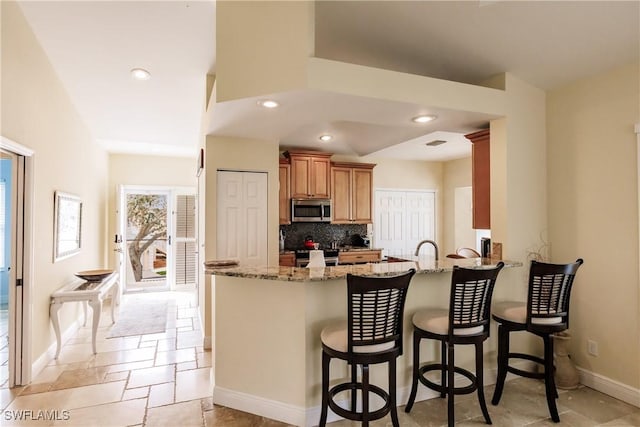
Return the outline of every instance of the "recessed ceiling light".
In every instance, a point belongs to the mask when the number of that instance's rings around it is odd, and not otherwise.
[[[412,118],[412,120],[413,122],[418,123],[426,123],[435,120],[437,117],[433,115],[422,115]]]
[[[262,101],[258,101],[258,105],[259,105],[266,108],[275,108],[279,106],[279,103],[273,100],[260,100]]]
[[[328,142],[332,140],[333,138],[333,136],[328,134],[323,134],[325,135],[322,135],[318,138],[323,142]]]
[[[134,68],[130,70],[132,77],[136,80],[149,80],[151,76],[149,72],[147,70],[140,68]]]

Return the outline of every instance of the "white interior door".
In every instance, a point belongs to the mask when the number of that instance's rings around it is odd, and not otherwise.
[[[217,171],[217,258],[237,260],[241,265],[267,265],[268,260],[267,247],[267,216],[268,212],[267,199],[267,173],[227,171]]]
[[[431,191],[385,190],[377,189],[375,195],[374,246],[383,248],[383,255],[388,256],[413,254],[418,243],[424,239],[435,239],[435,192]]]
[[[4,388],[28,384],[31,379],[31,350],[30,341],[23,338],[31,336],[31,310],[30,297],[32,290],[32,228],[33,206],[32,202],[33,192],[32,159],[33,151],[3,137],[0,140],[1,178],[4,182],[4,211],[2,239],[2,268],[5,272],[1,291],[4,296],[0,309],[2,314],[0,355],[3,361],[0,367],[0,385]]]
[[[22,290],[17,284],[17,280],[20,276],[18,269],[22,263],[18,258],[18,240],[21,236],[20,224],[18,221],[21,202],[18,191],[20,174],[18,172],[20,157],[13,153],[0,151],[0,244],[1,248],[0,253],[0,386],[4,388],[11,387],[21,382],[15,380],[19,377],[20,363],[16,364],[16,356],[20,356],[22,334],[20,330],[21,326]]]

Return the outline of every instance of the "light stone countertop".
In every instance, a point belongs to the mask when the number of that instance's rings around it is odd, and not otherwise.
[[[484,268],[497,265],[498,261],[485,258],[467,259],[446,259],[435,261],[433,257],[407,255],[395,257],[407,260],[403,262],[387,262],[351,265],[342,265],[331,267],[311,268],[285,267],[281,266],[269,267],[264,266],[246,267],[241,266],[230,268],[204,269],[205,274],[249,278],[255,278],[267,280],[307,282],[312,281],[322,281],[346,278],[347,274],[376,277],[397,275],[412,268],[416,268],[416,274],[427,274],[451,272],[454,265],[470,268]],[[519,267],[523,265],[520,261],[514,261],[502,260],[506,267]]]

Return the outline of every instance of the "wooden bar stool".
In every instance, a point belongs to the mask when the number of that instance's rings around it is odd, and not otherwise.
[[[338,415],[351,420],[361,421],[363,426],[368,426],[369,422],[383,417],[390,412],[393,426],[399,427],[396,403],[396,358],[402,354],[403,316],[407,290],[411,279],[415,273],[415,268],[404,274],[390,277],[364,277],[347,274],[348,306],[348,321],[325,327],[321,332],[322,350],[322,407],[319,427],[325,426],[329,407]],[[329,368],[332,357],[344,360],[351,365],[351,381],[329,388]],[[369,383],[369,365],[389,362],[389,392]],[[336,395],[347,390],[351,391],[351,408],[347,410],[337,405],[334,400]],[[369,393],[373,393],[384,399],[384,406],[371,412],[369,407]],[[362,409],[359,413],[356,408],[357,393],[359,389],[362,395]],[[362,382],[357,381],[357,365],[362,367]]]
[[[558,396],[554,380],[553,349],[552,334],[568,329],[569,319],[569,304],[572,285],[578,268],[583,264],[583,259],[578,259],[575,263],[565,264],[551,264],[532,261],[530,269],[527,303],[510,301],[498,302],[494,305],[492,318],[498,322],[498,376],[491,404],[497,405],[501,397],[507,372],[530,378],[544,379],[547,403],[551,417],[554,422],[560,421],[555,400]],[[516,331],[526,331],[542,337],[544,345],[544,358],[526,354],[509,352],[509,334]],[[509,365],[509,358],[530,360],[544,366],[544,373],[522,371]]]
[[[413,317],[414,332],[413,337],[413,377],[411,393],[405,411],[410,412],[415,400],[419,381],[429,388],[440,392],[442,398],[448,396],[448,426],[454,426],[454,395],[471,393],[477,390],[479,402],[486,422],[492,424],[485,402],[483,387],[483,343],[489,336],[490,311],[492,293],[498,274],[505,264],[500,261],[495,268],[461,268],[455,265],[452,273],[449,309],[428,308],[416,312]],[[441,341],[441,363],[431,363],[420,367],[420,342],[424,337]],[[473,344],[475,348],[476,370],[475,375],[468,370],[455,366],[454,347],[461,344]],[[463,387],[455,387],[454,378],[455,372],[469,379],[471,383]],[[425,373],[438,369],[441,374],[441,382],[437,384],[427,378]]]

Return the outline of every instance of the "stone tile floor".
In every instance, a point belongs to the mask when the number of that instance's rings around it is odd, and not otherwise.
[[[5,306],[0,307],[0,388],[4,388],[8,387],[8,355],[9,351],[8,338],[8,308]]]
[[[7,389],[5,383],[0,389],[1,425],[72,426],[147,426],[254,427],[280,427],[286,424],[212,404],[211,394],[213,386],[211,353],[202,350],[200,328],[194,294],[178,292],[148,293],[149,298],[169,300],[169,314],[166,333],[106,339],[110,326],[110,316],[103,316],[97,339],[98,355],[91,354],[91,328],[83,327],[63,348],[59,359],[50,363],[29,386]],[[488,406],[494,426],[640,426],[640,409],[585,387],[569,391],[560,391],[558,403],[561,420],[557,425],[548,418],[543,384],[537,380],[517,379],[507,382],[500,406]],[[399,408],[400,425],[404,427],[446,426],[446,401],[442,398],[415,403],[411,414],[404,413],[403,406]],[[456,397],[456,423],[461,426],[485,425],[477,401],[476,394]],[[10,414],[23,410],[57,410],[57,421],[13,421]],[[333,427],[354,426],[360,425],[346,420],[329,424]],[[389,416],[374,422],[373,426],[391,425]],[[493,386],[487,386],[485,392],[488,400],[493,392]]]

